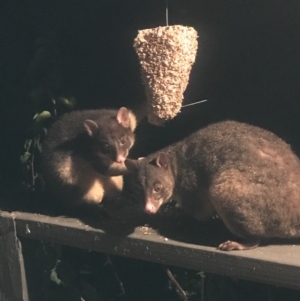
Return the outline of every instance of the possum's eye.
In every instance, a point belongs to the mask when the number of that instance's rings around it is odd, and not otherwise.
[[[122,137],[120,140],[120,144],[123,145],[126,143],[126,137]]]
[[[108,153],[109,151],[109,144],[107,143],[103,143],[102,145],[102,149],[103,153]]]
[[[160,192],[162,188],[162,184],[159,182],[155,182],[153,186],[153,190],[156,192]]]

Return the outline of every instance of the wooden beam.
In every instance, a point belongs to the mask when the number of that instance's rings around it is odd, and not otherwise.
[[[133,233],[126,236],[122,236],[106,233],[102,230],[93,228],[76,219],[51,217],[36,214],[22,213],[14,213],[15,222],[18,236],[51,242],[74,247],[128,257],[196,270],[228,276],[295,289],[300,289],[300,245],[276,245],[260,247],[253,250],[225,252],[212,247],[190,244],[168,239],[159,235],[153,230],[145,232],[144,228],[138,226]]]
[[[8,213],[4,212],[0,212],[0,273],[0,299],[3,300],[14,301],[12,300],[23,301],[28,301],[28,295],[26,279],[23,258],[21,244],[16,235],[16,230],[14,221],[12,216]]]

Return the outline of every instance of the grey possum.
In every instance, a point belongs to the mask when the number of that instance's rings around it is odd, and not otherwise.
[[[128,171],[124,163],[125,159],[134,143],[134,131],[136,127],[136,119],[134,114],[127,108],[123,107],[118,110],[107,110],[109,109],[73,111],[65,114],[52,124],[43,143],[41,159],[42,173],[49,191],[63,206],[62,207],[70,208],[78,206],[82,204],[99,204],[104,197],[113,197],[118,195],[122,189],[123,185],[123,179],[122,175]]]
[[[186,138],[141,160],[126,160],[125,164],[133,173],[132,182],[134,197],[142,199],[145,203],[144,209],[149,213],[156,213],[162,205],[172,199],[176,201],[189,213],[195,218],[202,221],[206,220],[217,214],[231,232],[242,239],[246,243],[231,241],[227,241],[217,247],[222,250],[242,250],[257,247],[261,240],[275,237],[280,238],[289,238],[300,237],[300,161],[288,144],[274,134],[258,127],[233,121],[225,121],[210,125],[195,132]]]

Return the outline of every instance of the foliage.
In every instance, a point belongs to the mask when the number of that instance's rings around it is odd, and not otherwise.
[[[38,39],[35,46],[36,50],[35,54],[28,68],[28,77],[33,88],[29,95],[35,111],[33,118],[32,124],[28,131],[28,137],[25,141],[24,146],[24,152],[20,158],[24,175],[24,186],[32,191],[43,190],[44,186],[44,182],[42,176],[38,170],[38,159],[42,149],[42,142],[47,134],[47,130],[54,120],[62,114],[73,109],[77,103],[75,97],[65,97],[59,96],[59,92],[61,85],[60,62],[60,57],[55,35],[52,33],[45,39]]]

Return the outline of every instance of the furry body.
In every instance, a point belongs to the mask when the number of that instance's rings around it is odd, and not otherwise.
[[[197,131],[185,139],[141,160],[133,162],[128,160],[124,163],[132,170],[138,169],[135,185],[140,187],[139,194],[145,198],[145,210],[155,214],[161,205],[172,198],[181,204],[183,208],[197,219],[205,220],[217,213],[230,231],[247,242],[251,242],[254,248],[261,239],[274,237],[285,238],[300,237],[300,161],[285,142],[271,132],[247,124],[231,121],[226,121],[213,124]],[[225,250],[244,249],[251,247],[234,242],[227,242],[218,247]]]
[[[126,172],[124,161],[128,153],[134,142],[134,136],[133,132],[136,126],[136,119],[132,112],[122,107],[120,110],[93,110],[75,111],[65,114],[54,123],[50,128],[43,144],[42,161],[42,172],[49,190],[54,197],[65,206],[70,207],[74,207],[83,203],[98,204],[102,201],[103,197],[113,197],[119,194],[123,186],[123,179],[122,175]]]

